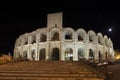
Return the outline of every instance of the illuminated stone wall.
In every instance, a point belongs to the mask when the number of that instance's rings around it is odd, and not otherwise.
[[[77,61],[84,58],[88,60],[105,60],[114,59],[114,51],[113,44],[110,38],[107,37],[107,35],[102,35],[102,33],[96,33],[92,30],[89,30],[87,33],[84,29],[80,28],[76,30],[73,29],[69,27],[67,28],[62,28],[62,13],[54,13],[48,15],[48,23],[46,28],[42,28],[38,29],[37,30],[30,33],[26,33],[22,35],[19,36],[16,40],[15,46],[14,49],[14,58],[17,58],[22,57],[23,59],[36,60],[36,61],[43,60],[61,60],[66,61],[68,60]],[[53,20],[52,18],[53,16]]]

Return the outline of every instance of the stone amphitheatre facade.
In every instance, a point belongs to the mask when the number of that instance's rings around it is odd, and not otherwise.
[[[53,14],[48,14],[47,19],[47,27],[38,29],[32,32],[21,35],[16,39],[14,50],[14,58],[16,59],[22,57],[20,58],[26,59],[38,61],[41,60],[53,60],[72,61],[77,61],[83,58],[89,60],[105,60],[114,59],[114,51],[113,44],[110,38],[107,37],[107,35],[102,35],[102,33],[96,33],[92,30],[86,31],[84,29],[80,28],[76,30],[73,30],[73,29],[69,27],[67,28],[63,28],[62,25],[62,13],[51,13]]]

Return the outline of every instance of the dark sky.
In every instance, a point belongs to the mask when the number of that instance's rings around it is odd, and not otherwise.
[[[112,39],[114,46],[115,49],[120,49],[120,37],[119,39],[120,31],[120,8],[120,4],[114,0],[113,1],[107,0],[98,0],[94,1],[90,0],[66,0],[35,0],[29,1],[31,0],[25,1],[27,0],[21,1],[23,0],[10,1],[12,0],[7,1],[3,0],[5,1],[0,2],[0,53],[5,53],[7,54],[8,52],[13,53],[14,45],[16,38],[20,35],[27,32],[30,32],[42,27],[46,27],[47,23],[47,14],[50,13],[59,12],[63,12],[63,26],[66,27],[70,27],[74,29],[83,28],[87,31],[89,30],[93,30],[97,33],[100,32],[107,35]],[[112,32],[108,32],[108,30],[110,27],[114,30]],[[63,2],[66,1],[68,2]]]

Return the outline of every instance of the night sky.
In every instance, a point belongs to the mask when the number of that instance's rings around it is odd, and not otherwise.
[[[19,0],[14,1],[8,0],[10,1],[0,1],[0,54],[4,53],[7,54],[9,53],[7,52],[13,53],[14,46],[16,38],[20,36],[18,35],[24,34],[24,33],[33,31],[40,28],[48,26],[47,25],[47,14],[57,12],[63,12],[63,26],[66,27],[70,27],[74,29],[83,28],[87,31],[89,30],[93,30],[97,33],[100,32],[104,35],[108,35],[108,37],[111,37],[112,42],[113,40],[114,48],[116,49],[120,49],[120,37],[119,39],[120,33],[120,7],[119,9],[120,5],[119,2],[115,2],[115,0],[112,1],[108,0],[107,1],[105,0],[104,1],[100,0],[93,1],[91,0],[72,0],[74,1],[66,0],[31,0],[33,1],[27,0],[29,1],[23,0],[25,1]],[[109,27],[110,28],[112,28],[112,32],[108,32]],[[64,1],[68,1],[69,2],[64,2]]]

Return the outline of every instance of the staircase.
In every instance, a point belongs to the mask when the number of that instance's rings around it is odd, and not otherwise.
[[[104,80],[104,78],[101,78],[95,73],[90,70],[88,69],[90,68],[86,68],[86,66],[80,62],[73,62],[57,61],[24,61],[22,62],[14,62],[1,65],[0,66],[0,80]]]

